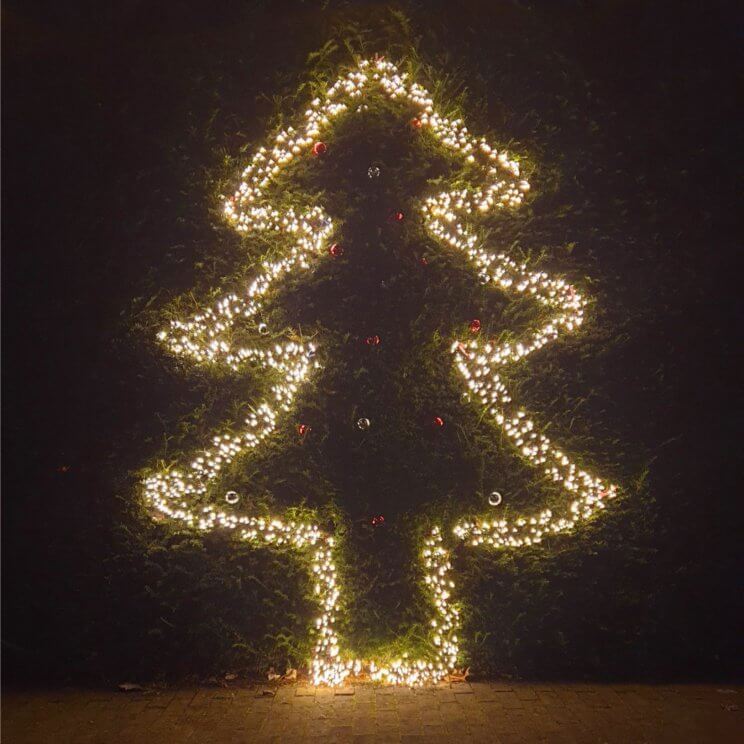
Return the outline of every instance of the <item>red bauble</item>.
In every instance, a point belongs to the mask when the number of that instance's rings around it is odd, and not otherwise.
[[[366,338],[365,343],[370,346],[377,346],[381,344],[381,339],[379,335],[374,335]]]
[[[328,148],[326,144],[319,141],[314,144],[312,150],[313,155],[317,157],[326,154]]]
[[[438,428],[440,428],[444,427],[445,423],[443,418],[439,416],[435,416],[433,420],[434,425]]]
[[[372,516],[371,523],[373,527],[378,527],[383,525],[385,521],[385,517],[382,515],[377,515],[373,517]]]
[[[417,117],[411,120],[411,126],[415,129],[421,129],[423,125],[423,123],[421,119]]]
[[[337,243],[333,243],[329,248],[329,254],[334,257],[338,257],[342,255],[344,251],[343,246]]]
[[[304,424],[300,424],[297,426],[297,430],[300,437],[304,437],[311,429],[310,425]]]
[[[403,221],[405,217],[405,214],[401,211],[397,211],[393,212],[392,217],[393,221],[397,222],[399,223]]]
[[[420,264],[423,266],[427,266],[428,264],[428,260],[426,256],[422,256],[419,260]]]
[[[471,332],[476,333],[481,330],[481,321],[478,319],[473,319],[469,324],[469,328]]]

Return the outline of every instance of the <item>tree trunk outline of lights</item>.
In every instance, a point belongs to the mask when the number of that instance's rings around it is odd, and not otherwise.
[[[313,684],[341,685],[348,677],[365,672],[374,680],[397,684],[418,685],[442,680],[455,670],[458,659],[458,607],[450,600],[454,587],[443,528],[434,525],[424,543],[421,556],[434,614],[430,622],[430,642],[434,661],[401,659],[387,665],[351,658],[342,652],[334,625],[340,594],[333,557],[334,538],[312,524],[240,515],[210,506],[191,508],[189,499],[205,496],[224,466],[256,446],[275,429],[278,415],[289,410],[299,387],[318,367],[315,344],[290,341],[263,347],[235,346],[229,333],[237,320],[254,322],[273,283],[297,269],[307,269],[327,251],[335,226],[321,206],[282,212],[271,206],[264,192],[278,172],[298,157],[311,155],[324,127],[333,119],[358,110],[360,99],[374,87],[392,99],[403,101],[417,109],[416,128],[427,128],[469,165],[477,164],[485,176],[484,185],[440,193],[423,200],[420,209],[426,229],[438,242],[462,252],[478,270],[483,283],[530,298],[551,311],[551,319],[515,343],[494,345],[470,339],[452,341],[451,352],[468,388],[489,411],[525,459],[562,485],[570,500],[564,515],[547,510],[510,521],[477,516],[459,521],[452,529],[453,538],[473,546],[516,548],[540,542],[545,535],[568,531],[605,507],[605,501],[616,496],[616,487],[586,473],[540,433],[524,410],[514,404],[497,370],[521,359],[582,324],[587,300],[565,281],[529,269],[504,255],[486,252],[470,222],[480,214],[519,207],[529,186],[515,161],[469,133],[461,121],[438,116],[429,93],[385,59],[365,60],[330,86],[325,97],[312,100],[299,131],[291,127],[277,133],[271,146],[259,148],[242,175],[240,186],[224,205],[225,218],[239,231],[277,233],[291,236],[294,242],[286,256],[274,262],[265,261],[244,295],[231,294],[186,321],[175,320],[157,336],[170,352],[204,365],[222,365],[237,373],[248,361],[283,379],[271,388],[273,398],[263,401],[248,417],[242,431],[214,435],[211,446],[195,455],[187,469],[156,472],[143,481],[145,499],[155,513],[201,531],[232,529],[239,539],[259,545],[287,545],[311,553],[310,561],[315,593],[321,613],[314,623],[316,638],[310,669]]]

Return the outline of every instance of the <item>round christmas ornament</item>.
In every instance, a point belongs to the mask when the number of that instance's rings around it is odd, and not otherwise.
[[[322,142],[318,142],[313,145],[312,151],[313,155],[317,157],[322,156],[326,154],[328,150],[328,148],[326,144]]]
[[[228,491],[225,495],[225,501],[229,504],[233,505],[237,503],[240,498],[238,493],[234,491]]]
[[[392,213],[391,218],[394,222],[400,223],[405,219],[405,215],[403,211],[397,210]]]
[[[422,120],[420,118],[416,117],[412,119],[410,123],[412,128],[416,129],[417,130],[422,128],[423,124]]]
[[[445,422],[443,418],[439,416],[435,416],[433,420],[433,424],[438,428],[443,428],[445,424]]]
[[[269,333],[269,329],[267,324],[262,322],[258,326],[258,331],[260,335],[266,335]]]
[[[469,328],[471,332],[476,333],[480,331],[481,327],[481,321],[478,319],[472,319],[469,324]]]
[[[343,254],[344,250],[343,246],[337,243],[333,243],[329,248],[329,254],[334,257],[339,257]]]
[[[303,424],[298,424],[297,429],[298,433],[300,437],[303,437],[310,432],[311,428],[309,425],[302,423]]]
[[[368,418],[363,417],[358,419],[357,423],[357,427],[361,430],[366,430],[370,428],[371,423]]]
[[[372,517],[371,522],[371,523],[373,527],[377,527],[382,526],[385,522],[385,517],[382,515],[377,515]]]
[[[501,493],[497,491],[492,491],[488,498],[488,504],[494,507],[500,505],[502,501],[502,497]]]
[[[377,166],[370,166],[367,171],[367,175],[370,180],[374,180],[379,178],[381,174],[381,169]]]
[[[372,336],[368,336],[365,340],[366,345],[371,346],[379,346],[381,342],[381,339],[379,335],[374,335]]]

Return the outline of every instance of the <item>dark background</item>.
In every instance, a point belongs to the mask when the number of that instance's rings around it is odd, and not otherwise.
[[[209,429],[209,418],[187,417],[205,399],[218,408],[235,388],[220,392],[203,376],[182,377],[151,342],[167,302],[191,289],[202,295],[232,272],[238,245],[219,222],[217,195],[281,112],[290,117],[297,104],[291,96],[308,71],[327,77],[355,51],[405,56],[409,49],[448,79],[483,131],[494,131],[534,163],[538,200],[525,219],[555,251],[556,266],[589,278],[597,305],[584,336],[534,364],[521,392],[539,409],[569,426],[578,451],[588,451],[630,494],[596,529],[538,551],[486,560],[462,557],[465,596],[476,597],[465,617],[465,649],[479,673],[550,677],[702,679],[740,675],[741,586],[740,376],[736,361],[742,320],[735,178],[742,170],[739,113],[741,16],[724,3],[564,2],[353,3],[225,2],[12,3],[3,7],[3,657],[6,680],[205,676],[234,668],[249,672],[301,658],[309,606],[302,594],[302,568],[268,551],[252,551],[151,526],[136,500],[136,471],[164,453],[164,436],[178,430],[175,447]],[[361,513],[380,506],[368,496]]]

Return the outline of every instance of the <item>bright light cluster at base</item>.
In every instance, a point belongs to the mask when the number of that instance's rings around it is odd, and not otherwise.
[[[562,279],[529,270],[503,254],[487,252],[470,223],[489,212],[519,207],[529,187],[516,161],[469,132],[460,120],[440,117],[428,92],[384,59],[366,60],[327,89],[326,96],[312,101],[298,130],[290,126],[276,135],[271,145],[259,149],[242,175],[242,182],[223,207],[227,218],[239,232],[270,232],[289,237],[290,247],[282,259],[262,262],[260,273],[242,293],[233,292],[187,321],[176,320],[157,336],[170,352],[199,364],[221,365],[237,373],[249,362],[277,378],[270,399],[260,402],[238,430],[214,435],[211,445],[194,456],[188,466],[155,473],[144,480],[144,496],[155,513],[199,530],[229,529],[240,539],[259,545],[288,546],[311,553],[308,561],[320,612],[314,623],[315,643],[310,669],[313,684],[338,685],[359,674],[383,683],[417,685],[437,682],[455,671],[458,661],[458,608],[452,600],[454,585],[442,527],[432,527],[421,551],[424,579],[432,604],[429,658],[412,660],[404,657],[388,663],[356,659],[343,651],[335,628],[340,592],[334,558],[334,538],[313,525],[244,515],[202,504],[224,468],[275,431],[279,414],[290,410],[300,385],[319,367],[314,343],[258,341],[268,328],[260,321],[264,296],[277,280],[298,269],[308,269],[328,252],[335,226],[321,206],[281,212],[269,203],[265,192],[279,172],[297,158],[311,156],[321,134],[334,118],[360,110],[362,97],[375,90],[414,109],[418,128],[427,129],[443,144],[462,157],[464,169],[480,171],[484,181],[476,187],[444,192],[425,198],[419,207],[425,229],[439,242],[464,253],[486,285],[533,299],[549,313],[549,318],[518,341],[499,345],[473,340],[454,340],[451,349],[470,393],[500,425],[522,456],[563,488],[569,498],[566,508],[555,514],[549,509],[511,520],[476,517],[458,521],[450,534],[469,545],[516,549],[540,542],[545,536],[569,530],[605,507],[605,502],[616,495],[616,487],[586,473],[537,429],[525,411],[514,403],[498,371],[582,325],[587,299]],[[255,338],[251,346],[241,341],[245,336]]]

